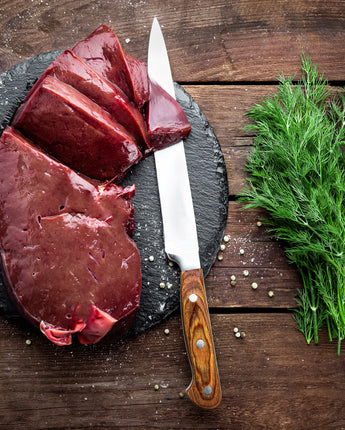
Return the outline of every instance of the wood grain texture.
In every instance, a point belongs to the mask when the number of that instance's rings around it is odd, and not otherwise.
[[[221,389],[218,370],[218,367],[214,345],[206,295],[202,271],[201,269],[182,271],[181,276],[181,311],[185,341],[192,372],[192,380],[187,390],[188,395],[195,404],[206,409],[212,409],[218,406],[221,400]]]
[[[328,342],[326,332],[321,333],[320,345],[307,345],[302,334],[298,332],[290,314],[260,314],[211,315],[211,319],[223,393],[222,401],[216,409],[208,411],[199,408],[186,397],[178,397],[190,380],[190,368],[185,352],[180,316],[176,315],[161,326],[133,339],[113,344],[100,344],[88,347],[79,345],[63,348],[52,345],[35,330],[18,322],[0,320],[1,337],[0,342],[0,428],[8,430],[71,429],[122,429],[127,428],[160,429],[270,429],[337,430],[345,427],[344,400],[343,396],[345,356],[336,357],[336,346]],[[245,338],[236,339],[233,332],[234,326],[246,333]],[[167,327],[170,332],[168,336],[163,333]],[[31,340],[31,345],[26,344],[27,339]],[[153,389],[157,383],[159,390]]]
[[[222,148],[227,168],[227,172],[229,184],[229,192],[232,197],[242,191],[246,184],[246,173],[244,167],[253,142],[253,134],[245,129],[250,123],[249,119],[245,115],[249,108],[260,101],[267,96],[275,93],[278,85],[184,85],[184,88],[198,104],[213,128]]]
[[[296,307],[295,299],[298,288],[302,288],[302,283],[294,266],[289,264],[284,252],[283,244],[273,239],[267,231],[265,223],[258,227],[257,222],[263,219],[267,214],[262,210],[242,210],[241,205],[235,202],[229,202],[228,220],[225,235],[229,237],[229,242],[223,242],[225,249],[219,252],[220,260],[216,260],[205,282],[209,306],[216,309],[226,308],[230,309],[251,308],[290,309]],[[272,298],[267,294],[271,291],[275,294]],[[253,283],[257,283],[257,289],[252,288]],[[232,277],[236,278],[232,282]]]
[[[344,391],[345,355],[336,356],[336,345],[329,342],[325,331],[321,332],[319,345],[307,345],[302,334],[297,331],[289,309],[295,306],[295,295],[301,283],[294,267],[288,264],[282,245],[271,238],[265,227],[255,224],[266,214],[259,210],[242,210],[233,200],[245,185],[245,164],[254,137],[243,128],[249,123],[244,115],[250,106],[276,90],[276,78],[279,73],[298,76],[301,52],[310,55],[334,86],[345,81],[345,10],[343,1],[274,0],[211,0],[166,1],[154,0],[1,0],[0,5],[0,72],[25,59],[43,52],[71,47],[101,24],[112,26],[128,53],[146,60],[149,31],[153,17],[157,16],[163,28],[175,79],[191,94],[206,115],[220,142],[226,161],[231,199],[226,232],[230,237],[205,282],[223,394],[222,401],[216,409],[204,410],[196,407],[187,397],[179,398],[190,380],[191,374],[184,343],[180,315],[175,315],[160,326],[137,337],[114,343],[84,347],[78,344],[64,349],[52,345],[23,320],[0,320],[0,430],[28,429],[170,429],[251,429],[331,430],[345,429]],[[237,340],[233,333],[234,326],[247,335]],[[236,277],[236,285],[231,285],[231,275]],[[254,281],[259,285],[255,291],[251,285]],[[169,335],[164,334],[165,327],[171,331]],[[271,299],[268,291],[275,292]]]
[[[0,5],[0,72],[23,59],[51,50],[71,47],[78,41],[87,35],[100,24],[107,24],[113,28],[130,53],[146,61],[149,30],[153,17],[157,16],[163,27],[173,69],[173,75],[178,82],[208,82],[273,81],[278,73],[295,74],[302,51],[316,60],[331,80],[343,80],[345,73],[344,53],[345,45],[343,2],[334,0],[330,1],[271,0],[253,1],[195,0],[167,2],[156,0],[58,0],[33,0],[29,2],[21,0],[3,0]]]

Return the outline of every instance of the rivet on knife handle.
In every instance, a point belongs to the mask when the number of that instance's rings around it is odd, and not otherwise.
[[[192,371],[192,382],[186,391],[192,401],[200,407],[209,409],[214,408],[221,402],[221,390],[216,357],[212,334],[211,326],[206,297],[202,271],[201,269],[181,271],[181,307],[185,340]]]

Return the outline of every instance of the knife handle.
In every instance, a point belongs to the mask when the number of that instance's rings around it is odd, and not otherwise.
[[[214,408],[221,402],[221,390],[216,357],[206,296],[202,270],[200,269],[181,271],[181,307],[183,326],[186,346],[192,371],[192,381],[186,391],[192,401],[200,407],[209,409]]]

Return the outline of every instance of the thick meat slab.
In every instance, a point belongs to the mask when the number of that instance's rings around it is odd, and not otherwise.
[[[24,135],[39,145],[56,158],[70,167],[92,178],[103,180],[115,179],[119,182],[131,166],[139,161],[142,155],[139,149],[127,131],[118,123],[111,118],[110,114],[88,98],[70,86],[50,76],[46,76],[40,83],[30,97],[18,110],[11,124]]]
[[[143,152],[147,155],[155,151],[171,145],[185,138],[190,133],[191,129],[185,114],[177,102],[158,85],[150,81],[147,75],[147,68],[145,63],[128,55],[122,48],[117,37],[109,27],[102,25],[86,38],[78,43],[73,49],[74,53],[84,61],[99,74],[113,83],[119,86],[138,107],[143,110],[146,121],[147,134],[148,138],[147,147]]]
[[[73,52],[84,61],[100,75],[106,79],[120,87],[131,100],[140,108],[149,100],[149,83],[146,64],[144,62],[129,55],[124,51],[115,33],[107,26],[101,25],[92,33],[88,37],[81,41],[73,48]]]
[[[123,335],[128,329],[138,309],[141,286],[140,257],[136,246],[128,234],[133,230],[133,207],[130,201],[134,193],[134,187],[123,188],[115,185],[95,186],[65,166],[52,159],[34,147],[12,128],[6,128],[0,139],[0,245],[3,272],[11,297],[25,317],[38,326],[47,337],[58,345],[71,344],[72,334],[76,332],[81,343],[95,343],[111,331],[117,337]]]
[[[191,130],[191,127],[183,110],[179,104],[161,87],[157,83],[151,82],[150,85],[150,97],[146,113],[147,131],[149,140],[148,144],[149,148],[146,152],[146,155],[157,150],[164,148],[178,142],[187,137]]]
[[[109,112],[113,119],[121,124],[126,130],[133,137],[140,148],[144,150],[147,146],[147,141],[146,128],[143,116],[135,106],[130,101],[123,91],[117,86],[104,79],[99,75],[83,61],[79,58],[70,50],[66,50],[53,62],[41,76],[29,93],[24,101],[24,103],[28,100],[38,87],[46,76],[52,76],[71,86]]]

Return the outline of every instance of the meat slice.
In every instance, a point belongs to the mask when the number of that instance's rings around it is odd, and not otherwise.
[[[143,151],[145,156],[155,151],[171,145],[187,137],[191,129],[186,116],[178,103],[156,83],[150,82],[148,77],[146,64],[128,54],[123,50],[117,37],[109,27],[102,25],[73,48],[74,53],[84,61],[100,75],[119,86],[138,107],[142,110],[145,117],[148,140]]]
[[[144,151],[147,146],[146,128],[143,116],[135,106],[130,101],[123,91],[117,86],[104,79],[99,75],[83,61],[70,50],[66,50],[48,67],[30,91],[23,103],[25,103],[40,85],[46,76],[52,76],[71,86],[108,111],[114,120],[120,123],[135,140],[139,147]]]
[[[72,335],[76,333],[81,343],[95,343],[109,333],[116,337],[123,335],[128,329],[138,309],[141,286],[140,258],[136,245],[129,235],[133,228],[133,207],[130,201],[134,193],[134,186],[125,188],[115,185],[94,185],[67,167],[54,160],[33,146],[17,131],[8,126],[2,134],[0,141],[0,242],[2,269],[10,295],[24,316],[41,329],[48,338],[58,345],[66,345],[72,343]]]
[[[72,168],[92,178],[103,180],[115,179],[118,183],[129,168],[140,160],[142,156],[139,149],[128,132],[117,122],[113,120],[108,112],[75,89],[50,76],[46,76],[40,83],[30,97],[18,110],[13,120],[12,125],[28,138],[36,143],[60,161]]]
[[[81,41],[73,48],[73,52],[84,61],[100,75],[107,79],[121,88],[129,98],[140,108],[148,101],[149,95],[149,83],[146,63],[129,55],[124,51],[115,33],[107,26],[101,25],[92,33],[88,37]]]
[[[156,83],[151,81],[150,86],[150,97],[146,112],[147,132],[149,140],[148,144],[149,148],[145,153],[147,155],[152,152],[166,147],[178,142],[187,137],[191,130],[191,127],[183,110],[173,97],[170,96],[161,86]]]

